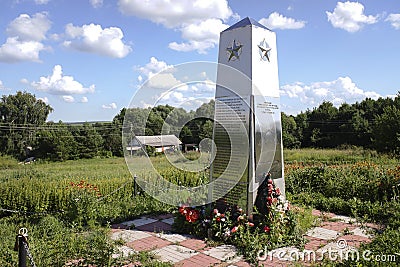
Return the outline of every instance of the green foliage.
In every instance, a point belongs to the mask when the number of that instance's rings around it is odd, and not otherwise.
[[[380,98],[376,100],[367,98],[359,103],[351,104],[344,103],[338,109],[329,102],[324,102],[320,105],[312,110],[308,110],[295,116],[288,116],[282,113],[282,133],[284,146],[288,148],[307,147],[332,148],[345,145],[356,146],[375,149],[381,152],[390,152],[398,155],[400,150],[400,94],[393,98]]]
[[[302,234],[298,227],[298,218],[295,213],[290,210],[290,204],[284,200],[279,191],[275,186],[272,179],[266,179],[266,184],[268,183],[266,194],[262,196],[266,200],[262,203],[267,209],[262,212],[255,212],[251,220],[242,210],[236,206],[227,208],[224,212],[204,206],[196,208],[184,206],[181,206],[175,216],[173,227],[178,232],[195,235],[202,238],[206,238],[214,242],[221,242],[234,245],[245,257],[250,263],[258,263],[259,252],[287,245],[295,245],[299,246],[303,243]]]
[[[32,146],[32,138],[35,134],[37,126],[44,124],[49,114],[53,109],[42,101],[41,100],[37,100],[35,96],[29,93],[23,92],[18,92],[14,95],[3,96],[0,100],[0,123],[2,127],[0,139],[0,153],[10,155],[20,159],[30,156],[29,153],[28,147]]]

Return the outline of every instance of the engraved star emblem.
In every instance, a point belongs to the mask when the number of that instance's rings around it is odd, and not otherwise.
[[[269,53],[271,50],[271,49],[267,44],[265,40],[265,38],[260,44],[259,46],[258,44],[258,47],[260,51],[259,50],[262,59],[266,59],[265,58],[270,62]]]
[[[236,42],[236,40],[234,40],[231,46],[231,47],[226,48],[226,52],[227,51],[229,56],[228,61],[230,61],[234,58],[238,60],[241,53],[242,47],[243,45],[239,43]]]

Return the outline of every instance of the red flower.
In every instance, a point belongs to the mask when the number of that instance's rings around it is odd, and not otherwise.
[[[249,225],[247,226],[253,227],[254,225],[254,223],[250,222],[246,223]]]
[[[273,180],[272,179],[268,179],[268,184],[272,184],[273,182]]]
[[[219,218],[218,216],[216,219],[217,222],[220,222],[221,220],[220,216]]]
[[[213,212],[214,214],[218,214],[219,213],[218,209],[214,209]]]
[[[237,226],[236,226],[232,228],[231,231],[233,233],[237,232],[237,231],[239,227]]]
[[[189,210],[191,211],[187,212],[186,216],[186,220],[189,222],[194,222],[198,220],[199,218],[199,211],[197,210]]]
[[[180,214],[185,215],[187,212],[187,208],[188,207],[183,206],[179,207],[179,210],[178,210]]]
[[[272,203],[272,198],[271,197],[267,197],[268,204],[271,205]]]
[[[264,232],[269,233],[271,229],[269,228],[271,227],[265,226],[264,227]]]

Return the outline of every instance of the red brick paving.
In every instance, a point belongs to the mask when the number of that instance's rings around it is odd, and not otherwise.
[[[306,239],[310,241],[309,242],[305,244],[305,249],[308,250],[316,250],[320,248],[328,243],[328,240],[325,240],[309,236],[305,236]]]
[[[204,240],[196,239],[189,239],[182,241],[178,244],[196,251],[201,251],[205,249],[207,245],[207,244]]]
[[[172,243],[168,241],[157,237],[151,236],[152,237],[143,238],[126,244],[128,246],[137,251],[146,251],[161,248],[171,244]]]
[[[313,209],[315,210],[312,210],[312,215],[314,216],[318,216],[320,217],[325,216],[329,218],[331,218],[335,216],[335,214],[333,213],[328,212],[324,212],[317,210]]]
[[[337,239],[342,239],[346,240],[348,246],[352,246],[358,248],[361,244],[362,243],[368,243],[372,241],[371,239],[365,237],[354,235],[345,235],[340,237]]]
[[[204,254],[203,252],[209,248],[204,240],[189,238],[189,239],[179,242],[179,245],[200,252],[200,253],[189,258],[176,263],[175,266],[226,266],[230,265],[210,256]],[[169,241],[153,236],[141,239],[127,244],[130,247],[137,251],[150,250],[163,247],[172,243]],[[172,226],[159,220],[170,218],[171,218],[173,214],[168,214],[164,215],[151,217],[160,221],[155,222],[137,227],[136,229],[141,231],[156,232],[168,232],[172,231]],[[350,231],[356,228],[356,224],[350,224],[339,221],[323,221],[320,227],[331,230],[337,231],[343,234],[343,232],[346,228]],[[346,240],[349,246],[359,247],[361,243],[371,242],[370,238],[354,235],[346,235],[336,238]],[[329,240],[325,240],[308,236],[304,237],[310,241],[305,244],[305,250],[315,251],[327,244]],[[260,265],[273,267],[278,266],[290,266],[294,262],[288,261],[283,261],[273,257],[272,262],[269,257],[266,261],[260,261]],[[320,217],[331,218],[336,215],[332,213],[325,213],[313,209],[312,214]],[[124,229],[127,227],[119,223],[112,226],[112,231],[122,231],[118,229]],[[231,264],[240,267],[247,267],[252,265],[244,261]],[[305,261],[303,262],[298,262],[303,266],[308,266],[314,263]],[[373,225],[369,225],[377,228],[377,225]]]
[[[212,266],[221,263],[221,261],[217,259],[201,253],[187,259],[181,261],[175,264],[175,266],[184,267],[191,267],[208,266]]]
[[[248,267],[252,266],[248,263],[244,261],[240,261],[233,264],[234,265],[238,267]]]
[[[327,229],[336,231],[341,232],[347,228],[348,230],[352,230],[356,228],[357,227],[353,224],[349,224],[342,222],[337,221],[335,222],[327,221],[329,222],[323,222],[320,227]]]

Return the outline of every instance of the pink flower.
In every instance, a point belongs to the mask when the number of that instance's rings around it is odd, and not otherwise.
[[[250,227],[253,227],[254,225],[254,223],[250,222],[249,222],[246,224]]]
[[[276,192],[279,196],[281,193],[280,188],[277,188],[276,191]]]
[[[218,209],[214,209],[213,212],[213,214],[218,214],[219,213]]]
[[[232,228],[231,231],[233,233],[237,232],[237,231],[239,227],[237,226],[236,226]]]
[[[272,179],[268,179],[268,184],[272,184],[273,182],[273,180]]]

